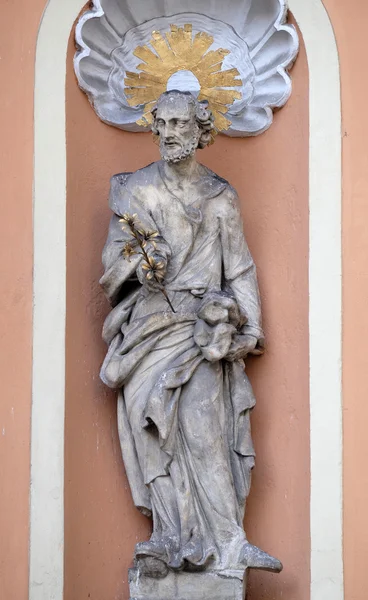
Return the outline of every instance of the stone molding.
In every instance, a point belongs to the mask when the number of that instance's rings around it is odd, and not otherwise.
[[[229,121],[228,129],[222,131],[227,135],[240,137],[260,134],[269,128],[273,119],[273,109],[284,106],[291,94],[291,80],[288,72],[296,58],[299,46],[298,36],[295,28],[287,23],[288,8],[286,0],[238,0],[229,4],[205,0],[201,0],[199,14],[197,0],[180,0],[143,2],[136,0],[94,0],[92,8],[84,13],[79,20],[76,29],[76,41],[78,49],[74,60],[75,70],[80,87],[87,95],[99,118],[106,123],[125,130],[137,132],[147,131],[149,125],[142,118],[144,114],[144,104],[129,105],[129,95],[124,81],[130,73],[137,76],[142,61],[134,53],[138,46],[144,46],[153,51],[152,32],[159,32],[164,36],[170,32],[170,25],[182,27],[191,24],[194,36],[199,33],[212,35],[214,41],[208,50],[213,51],[221,48],[231,51],[219,66],[222,72],[234,69],[238,71],[240,80],[233,90],[242,96],[226,105],[226,117]],[[196,78],[188,67],[178,70],[168,86],[181,89],[196,84]],[[228,92],[233,88],[227,83],[222,89]]]

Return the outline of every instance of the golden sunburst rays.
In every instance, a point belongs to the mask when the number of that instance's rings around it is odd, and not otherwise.
[[[152,122],[152,116],[151,112],[160,95],[166,91],[169,78],[179,71],[189,71],[193,73],[199,82],[200,88],[199,100],[207,100],[214,116],[215,133],[229,129],[231,121],[225,116],[230,106],[237,100],[242,98],[241,92],[233,88],[242,86],[239,71],[235,68],[222,71],[223,60],[231,51],[221,48],[209,51],[215,38],[204,32],[197,33],[193,38],[192,24],[187,24],[182,28],[171,24],[171,31],[164,36],[160,32],[154,31],[150,43],[154,52],[147,46],[140,46],[136,48],[133,54],[142,61],[137,68],[140,73],[126,72],[125,84],[126,88],[125,92],[130,106],[144,105],[144,115],[136,123],[142,126],[149,126]]]

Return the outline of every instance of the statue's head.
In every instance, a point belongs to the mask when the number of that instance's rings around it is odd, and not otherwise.
[[[152,130],[155,135],[159,136],[160,150],[162,159],[170,163],[177,163],[193,155],[198,148],[203,149],[211,142],[211,133],[213,129],[213,117],[206,101],[200,102],[189,92],[184,92],[173,90],[161,95],[152,113],[154,118]]]

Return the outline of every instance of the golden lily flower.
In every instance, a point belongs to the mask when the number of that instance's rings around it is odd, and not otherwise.
[[[125,213],[119,221],[119,222],[124,223],[130,226],[130,227],[134,227],[138,222],[138,215],[136,214],[130,215],[132,214],[126,213]]]
[[[130,262],[132,256],[136,255],[137,253],[131,243],[126,243],[123,250],[123,254],[124,258],[128,260]]]
[[[146,273],[146,277],[149,281],[155,278],[158,283],[160,283],[164,280],[165,270],[165,262],[161,260],[157,262],[154,257],[150,256],[147,261],[143,262],[142,268]]]
[[[146,241],[151,241],[158,237],[159,237],[159,233],[156,231],[142,231],[143,236]]]

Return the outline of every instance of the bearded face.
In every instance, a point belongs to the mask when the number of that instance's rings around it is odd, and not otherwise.
[[[184,140],[177,136],[173,136],[166,139],[160,139],[160,151],[162,159],[169,163],[177,163],[189,157],[194,155],[198,147],[199,135],[192,135],[189,140]]]
[[[174,95],[163,98],[158,104],[155,120],[155,127],[158,133],[160,140],[160,151],[162,159],[169,163],[177,163],[193,155],[196,151],[202,133],[196,119],[195,105],[184,95]]]

